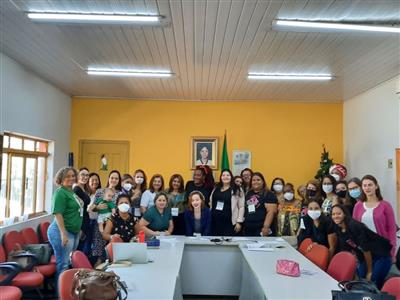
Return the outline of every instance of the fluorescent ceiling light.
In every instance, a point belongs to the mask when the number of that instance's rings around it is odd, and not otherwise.
[[[32,12],[27,14],[28,18],[37,21],[49,22],[72,23],[94,23],[96,24],[101,23],[116,24],[151,23],[159,23],[160,19],[160,16],[154,15],[127,15],[105,14],[91,14],[69,13],[52,13]]]
[[[342,30],[355,31],[362,31],[381,32],[396,33],[400,33],[400,27],[379,26],[373,25],[346,24],[344,23],[322,22],[303,21],[289,20],[274,20],[272,25],[279,27],[288,27],[307,28],[314,29],[333,30],[338,31]]]
[[[249,73],[248,75],[248,79],[270,80],[315,80],[320,81],[329,80],[333,79],[333,76],[329,74],[278,74],[256,73]]]
[[[144,70],[122,69],[104,69],[90,68],[87,71],[88,76],[89,75],[109,76],[124,77],[170,77],[173,75],[170,71],[164,70]]]

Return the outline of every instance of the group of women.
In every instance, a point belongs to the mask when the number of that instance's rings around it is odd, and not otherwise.
[[[269,189],[262,173],[246,169],[241,172],[241,176],[233,176],[230,170],[222,170],[219,180],[215,185],[211,169],[207,165],[197,166],[193,173],[193,179],[185,184],[182,176],[178,174],[171,175],[167,187],[161,174],[153,175],[148,184],[145,172],[139,169],[132,174],[121,175],[117,170],[110,171],[105,188],[101,184],[99,175],[83,167],[78,171],[69,167],[64,167],[56,173],[55,182],[59,187],[53,195],[53,213],[56,219],[49,228],[48,235],[56,256],[58,275],[67,268],[70,253],[77,248],[83,251],[94,264],[104,261],[104,250],[107,243],[117,237],[129,243],[141,229],[148,236],[171,235],[191,235],[232,236],[236,235],[255,236],[296,236],[300,244],[305,238],[311,238],[313,242],[327,246],[331,255],[342,250],[353,252],[359,260],[359,274],[380,284],[390,267],[396,246],[396,227],[393,210],[389,202],[383,200],[376,179],[370,175],[364,176],[362,180],[354,178],[347,182],[328,175],[324,176],[321,181],[312,180],[296,189],[300,198],[295,197],[295,187],[290,183],[285,183],[284,178],[274,178]],[[108,208],[102,201],[106,189],[113,192],[112,200],[117,208],[116,212],[108,219],[102,232],[97,225],[98,211]]]

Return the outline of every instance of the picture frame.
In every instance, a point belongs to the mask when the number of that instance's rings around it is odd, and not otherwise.
[[[232,172],[234,176],[240,175],[241,171],[246,168],[250,168],[251,170],[251,157],[252,159],[251,151],[247,150],[233,150],[232,153]]]
[[[199,165],[208,165],[212,170],[218,169],[218,137],[214,136],[202,137],[197,136],[195,137],[191,137],[191,153],[190,158],[191,156],[191,170],[195,169]]]

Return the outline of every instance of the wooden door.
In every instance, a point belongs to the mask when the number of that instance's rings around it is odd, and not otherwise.
[[[79,145],[79,167],[87,167],[90,172],[95,172],[100,175],[102,186],[106,187],[108,175],[111,170],[118,170],[122,175],[129,172],[129,150],[130,146],[128,141],[112,141],[90,140],[80,140]]]
[[[396,150],[396,183],[397,189],[397,221],[400,222],[400,148],[399,148],[397,149]]]

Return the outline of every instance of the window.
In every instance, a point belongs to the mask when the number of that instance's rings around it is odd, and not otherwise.
[[[36,138],[5,132],[3,137],[2,158],[0,165],[1,167],[0,212],[0,220],[27,215],[31,216],[44,211],[46,173],[47,167],[48,147],[48,141],[43,140]]]

